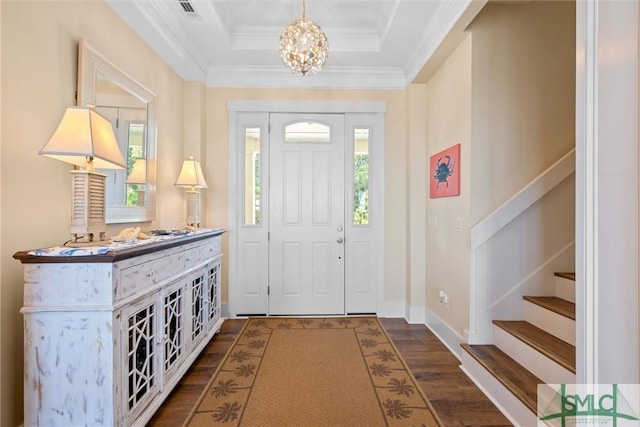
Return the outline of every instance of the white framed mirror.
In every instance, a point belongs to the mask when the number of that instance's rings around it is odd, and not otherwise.
[[[155,220],[156,132],[155,95],[107,60],[87,44],[83,39],[79,41],[77,101],[79,106],[92,105],[96,111],[111,121],[123,156],[126,160],[127,170],[98,170],[107,175],[106,186],[106,223],[145,222]],[[143,167],[140,173],[141,163]]]

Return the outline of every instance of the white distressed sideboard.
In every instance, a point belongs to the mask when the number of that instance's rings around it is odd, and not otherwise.
[[[25,426],[144,426],[222,324],[220,295],[221,287],[221,237],[223,229],[200,231],[108,251],[102,254],[81,256],[60,256],[36,255],[32,252],[19,252],[14,255],[24,266],[24,305],[21,311],[24,318],[24,374]]]

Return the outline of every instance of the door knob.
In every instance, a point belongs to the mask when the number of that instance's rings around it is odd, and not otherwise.
[[[337,240],[337,243],[343,243],[344,241],[345,240],[341,237],[340,236]]]

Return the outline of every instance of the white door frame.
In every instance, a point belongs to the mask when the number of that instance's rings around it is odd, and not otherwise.
[[[382,101],[292,101],[270,100],[228,100],[227,107],[229,118],[229,238],[229,251],[228,306],[226,311],[230,317],[238,316],[237,293],[238,276],[244,266],[238,265],[238,236],[237,229],[241,226],[238,213],[239,199],[243,196],[237,192],[238,184],[238,151],[237,142],[238,114],[246,113],[345,113],[349,124],[349,117],[357,117],[361,113],[365,119],[361,125],[374,127],[377,137],[373,139],[371,149],[372,155],[370,161],[372,173],[370,177],[371,183],[370,215],[375,218],[375,227],[371,227],[375,234],[374,270],[371,275],[376,291],[376,312],[382,312],[384,305],[384,142],[384,114],[386,110],[386,103]],[[349,305],[349,276],[345,285],[347,293],[345,302]],[[350,245],[349,236],[347,236],[347,245]],[[347,125],[347,133],[352,128]],[[357,121],[350,121],[355,124],[360,125]],[[267,197],[263,190],[263,197]]]
[[[640,383],[639,307],[640,303],[638,258],[640,250],[640,228],[639,207],[640,197],[638,136],[640,103],[640,7],[633,1],[590,1],[576,1],[576,280],[576,339],[576,381],[587,384]]]

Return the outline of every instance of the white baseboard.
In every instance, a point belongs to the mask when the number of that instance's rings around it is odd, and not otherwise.
[[[407,321],[411,324],[426,324],[426,319],[425,317],[426,309],[424,306],[410,305],[408,311],[408,317]]]
[[[462,349],[460,344],[464,342],[462,337],[432,311],[427,308],[424,309],[425,317],[425,324],[448,349],[454,355],[461,360]]]
[[[222,303],[221,304],[221,316],[224,318],[230,318],[233,316],[230,316],[228,305],[228,303],[224,302]]]
[[[405,304],[401,302],[385,302],[385,303],[381,310],[378,310],[377,316],[384,318],[405,318],[406,320],[406,315]]]

